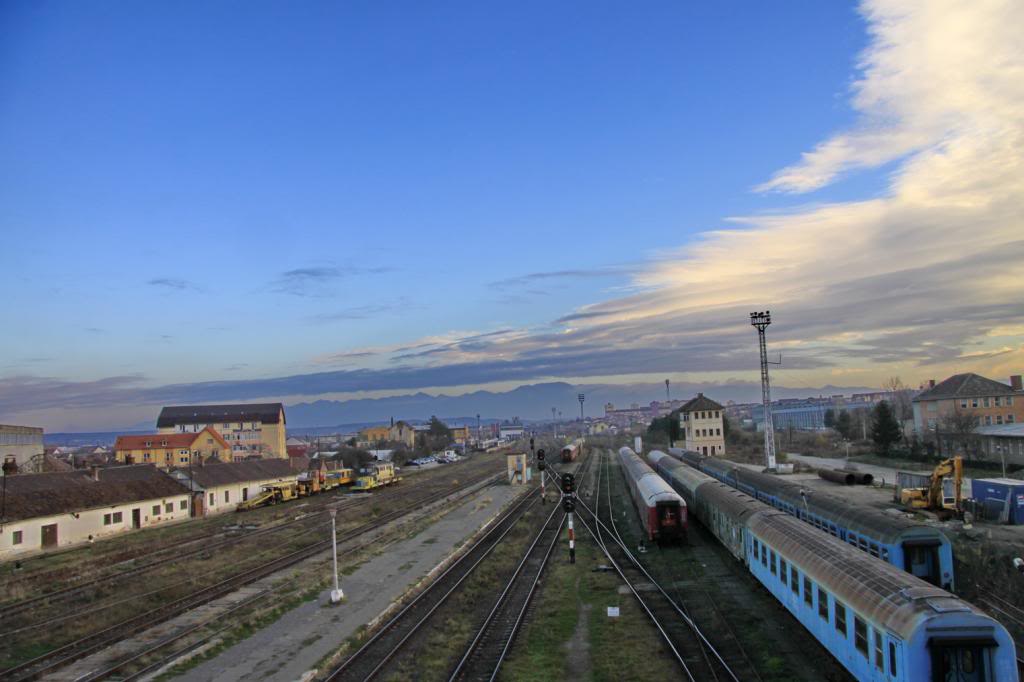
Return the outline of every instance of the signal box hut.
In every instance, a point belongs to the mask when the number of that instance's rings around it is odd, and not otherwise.
[[[528,459],[526,453],[507,454],[507,478],[511,485],[519,485],[527,483],[531,480],[531,470],[528,464]]]

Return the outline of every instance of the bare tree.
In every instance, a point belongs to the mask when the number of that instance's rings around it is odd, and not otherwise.
[[[883,384],[883,388],[889,395],[889,402],[895,417],[899,423],[902,440],[906,440],[905,424],[913,418],[913,411],[910,390],[901,380],[898,376],[892,376]]]
[[[971,435],[974,431],[978,423],[978,417],[971,411],[966,411],[958,408],[946,415],[939,422],[937,438],[941,454],[942,442],[942,436],[948,436],[951,443],[952,452],[945,454],[954,455],[958,450],[969,456],[978,455],[978,448],[972,447],[972,440]]]

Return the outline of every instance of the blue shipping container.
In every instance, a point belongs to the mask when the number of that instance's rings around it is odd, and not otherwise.
[[[1007,524],[1024,524],[1024,481],[1014,479],[995,478],[991,479],[972,479],[972,498],[985,503],[987,509],[991,505],[1000,508],[1007,502],[1009,507],[1007,518]]]

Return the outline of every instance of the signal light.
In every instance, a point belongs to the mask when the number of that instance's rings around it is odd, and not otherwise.
[[[574,491],[574,475],[571,473],[563,473],[561,480],[561,488],[563,493],[567,495],[572,495]]]
[[[574,512],[575,508],[575,499],[570,496],[565,496],[562,501],[563,503],[563,508],[565,512],[570,513]]]
[[[539,449],[536,454],[538,470],[542,472],[546,469],[545,460],[545,453],[544,449]]]

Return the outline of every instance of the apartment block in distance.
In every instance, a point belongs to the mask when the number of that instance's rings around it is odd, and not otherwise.
[[[968,414],[974,417],[978,427],[1006,425],[1024,422],[1024,392],[1020,375],[1011,376],[1009,385],[972,373],[965,373],[952,376],[937,384],[930,380],[928,387],[913,399],[914,426],[919,434],[936,431],[941,428],[945,419],[958,414]]]
[[[161,433],[198,433],[209,427],[219,433],[231,448],[233,461],[239,461],[248,457],[287,458],[286,437],[286,421],[284,407],[280,402],[259,404],[197,405],[163,407],[157,422],[157,430]]]
[[[725,444],[723,428],[723,406],[700,393],[680,408],[680,429],[684,437],[685,449],[699,452],[704,455],[721,456],[725,451]]]

